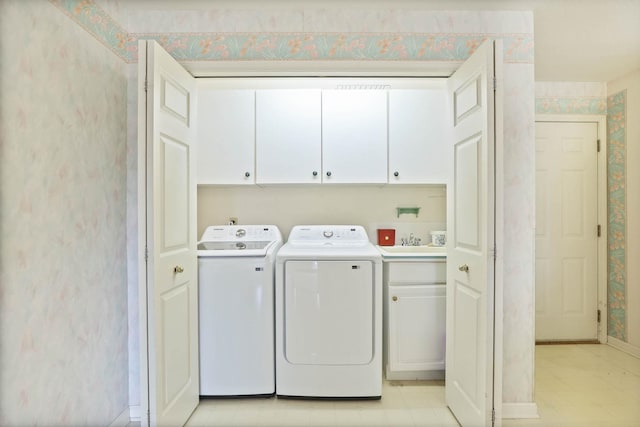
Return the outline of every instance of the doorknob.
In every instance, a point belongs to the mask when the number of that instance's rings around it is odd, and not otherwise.
[[[469,266],[467,264],[463,264],[458,267],[459,271],[466,272],[470,271],[469,270]]]
[[[178,265],[174,267],[174,273],[181,273],[185,270],[184,269],[183,267]]]

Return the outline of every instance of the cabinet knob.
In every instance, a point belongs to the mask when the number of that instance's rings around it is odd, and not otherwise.
[[[174,267],[174,273],[182,273],[184,272],[184,268],[182,266],[178,265]]]
[[[248,178],[249,176],[250,178],[250,172],[245,172],[244,176]]]
[[[398,300],[398,297],[396,296],[392,296],[392,299],[394,302]]]
[[[399,173],[400,172],[396,171],[393,173],[394,177],[398,177],[399,175]]]
[[[327,173],[326,171],[326,176],[329,177],[333,174],[329,171]]]
[[[466,272],[470,271],[469,270],[469,266],[467,264],[463,264],[458,267],[459,271]]]
[[[318,172],[317,171],[313,171],[312,174],[315,178],[318,174]]]

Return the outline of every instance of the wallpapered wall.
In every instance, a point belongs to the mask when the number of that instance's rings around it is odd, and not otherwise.
[[[607,164],[608,180],[608,294],[608,335],[621,340],[627,343],[626,288],[626,213],[627,209],[626,201],[626,93],[625,91],[611,95],[607,99],[607,128],[608,160]]]
[[[137,56],[137,39],[154,38],[177,59],[193,61],[250,61],[259,69],[259,61],[338,61],[342,60],[398,62],[398,69],[409,62],[418,63],[460,62],[468,57],[481,42],[488,38],[504,39],[505,78],[502,84],[505,92],[504,138],[507,143],[504,149],[504,226],[505,230],[504,259],[504,306],[503,397],[506,402],[533,402],[533,305],[534,185],[533,20],[531,12],[454,12],[388,8],[379,10],[325,8],[320,1],[316,8],[271,9],[258,13],[249,6],[236,9],[197,11],[176,10],[133,12],[128,16],[127,31],[91,0],[48,0],[83,27],[126,62],[135,63]],[[134,250],[136,226],[132,220],[129,224],[128,251]],[[136,307],[137,282],[130,283],[130,307]],[[136,126],[135,99],[130,96],[129,121]],[[137,372],[137,348],[130,354],[131,372]],[[136,176],[135,162],[129,162],[128,176]],[[135,402],[138,383],[131,385],[133,406]],[[135,201],[135,189],[129,188],[129,201]],[[129,144],[135,144],[134,133],[130,131]],[[137,316],[137,310],[132,308],[129,316]],[[129,153],[135,153],[135,148],[129,146]],[[131,374],[131,381],[136,382],[138,378]]]
[[[627,236],[626,217],[626,130],[627,126],[626,107],[626,91],[608,95],[606,83],[538,82],[536,86],[536,114],[607,115],[607,168],[608,246],[607,264],[608,272],[608,324],[608,335],[627,343],[627,249],[626,240]]]
[[[126,163],[126,71],[124,62],[44,0],[6,0],[0,2],[0,91],[1,98],[0,135],[0,229],[0,425],[108,425],[128,407],[127,301],[125,219]]]

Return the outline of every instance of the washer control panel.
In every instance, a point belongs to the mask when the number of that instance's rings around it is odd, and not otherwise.
[[[226,242],[233,241],[268,241],[281,240],[281,235],[279,230],[276,226],[270,225],[231,225],[227,226],[210,226],[206,228],[200,240],[211,242],[222,241]]]

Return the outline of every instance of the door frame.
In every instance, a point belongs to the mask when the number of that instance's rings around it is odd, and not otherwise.
[[[187,61],[181,61],[181,65],[196,78],[237,77],[373,77],[388,78],[403,77],[426,78],[449,78],[465,61],[427,64],[418,64],[406,61],[380,61],[370,65],[358,62],[308,61],[302,63],[290,62],[265,62],[261,71],[255,70],[252,61],[245,63],[229,63],[211,64]],[[494,427],[502,426],[503,404],[503,337],[504,263],[503,257],[504,243],[504,231],[502,225],[504,221],[504,138],[503,117],[504,81],[497,81],[495,97],[502,101],[494,106],[500,110],[494,128],[496,133],[495,148],[494,192],[495,202],[495,239],[497,250],[495,261],[493,314],[494,319],[493,385]],[[141,135],[146,134],[146,122],[138,117],[138,282],[146,284],[146,173],[140,173],[146,170],[146,144],[141,144]],[[144,401],[148,402],[149,390],[149,379],[145,374],[148,358],[147,328],[145,323],[138,328],[142,332],[139,339],[140,347],[141,375],[142,381],[140,385],[141,405],[141,421],[148,420]],[[139,286],[138,304],[140,321],[147,318],[147,301],[146,286]],[[144,87],[144,77],[138,76],[138,105],[146,103],[146,97],[139,89]],[[495,59],[503,62],[503,49],[495,49]]]
[[[606,115],[583,115],[561,114],[536,114],[534,122],[563,123],[597,123],[597,137],[600,141],[600,153],[597,157],[597,217],[598,223],[601,227],[601,234],[597,244],[597,307],[601,312],[600,321],[597,326],[597,339],[602,344],[607,343],[608,316],[607,309],[608,304],[607,285],[607,238],[608,234],[607,221],[607,160]],[[535,297],[533,301],[535,311]]]

